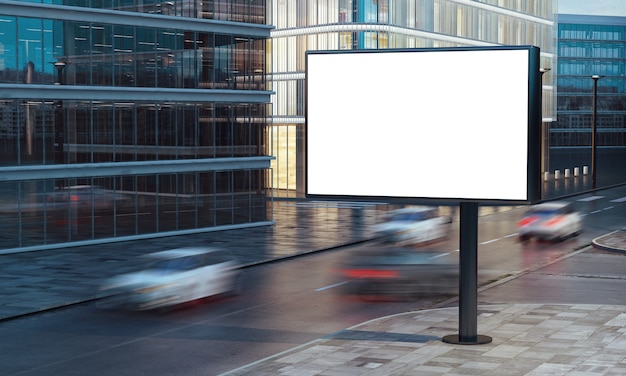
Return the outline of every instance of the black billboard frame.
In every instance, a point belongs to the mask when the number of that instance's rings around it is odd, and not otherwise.
[[[489,47],[469,47],[367,50],[333,51],[306,51],[306,71],[305,94],[308,96],[308,56],[313,53],[374,53],[436,51],[495,50],[528,49],[528,94],[527,188],[525,200],[497,200],[462,198],[412,197],[400,197],[325,195],[308,194],[308,170],[309,154],[305,152],[305,195],[308,199],[340,201],[367,201],[412,204],[439,204],[460,206],[460,251],[459,274],[459,333],[443,336],[442,341],[446,343],[472,345],[492,343],[492,338],[485,335],[479,335],[477,331],[478,301],[477,267],[478,223],[478,205],[525,205],[537,203],[541,200],[541,132],[542,110],[542,75],[540,69],[540,49],[535,46],[493,46]],[[308,104],[305,109],[305,135],[308,134]],[[305,143],[308,151],[308,137]]]

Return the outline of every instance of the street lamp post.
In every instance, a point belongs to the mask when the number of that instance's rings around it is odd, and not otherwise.
[[[603,76],[597,75],[592,75],[591,77],[593,81],[593,95],[592,102],[591,141],[592,154],[591,157],[591,173],[592,189],[595,191],[597,179],[596,181],[597,172],[596,168],[597,156],[597,129],[596,125],[597,109],[597,81]]]

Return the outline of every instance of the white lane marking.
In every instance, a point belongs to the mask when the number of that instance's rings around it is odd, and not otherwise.
[[[489,244],[497,241],[501,239],[498,238],[496,239],[494,239],[482,242],[479,244],[484,245]]]
[[[588,197],[582,198],[578,200],[577,201],[583,202],[587,202],[596,200],[604,198],[604,196],[592,196]]]
[[[622,202],[626,202],[626,197],[623,197],[609,201],[612,202],[620,203]]]
[[[519,235],[519,233],[513,233],[508,235],[507,235],[503,238],[509,238],[514,237]]]
[[[614,208],[614,206],[610,206],[603,209],[604,210],[609,210]]]
[[[344,284],[348,283],[348,281],[345,281],[341,282],[334,284],[319,288],[315,289],[315,291],[320,292],[318,291],[323,291],[329,289],[340,286]]]
[[[428,259],[435,259],[441,257],[447,256],[451,254],[449,253],[443,253],[433,256],[432,256]]]
[[[589,213],[590,214],[594,214],[602,212],[602,210],[596,210]]]

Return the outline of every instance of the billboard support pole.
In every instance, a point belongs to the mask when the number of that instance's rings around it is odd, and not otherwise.
[[[460,202],[460,247],[459,278],[459,334],[448,335],[443,337],[443,342],[454,344],[486,344],[492,342],[492,337],[477,334],[477,319],[478,315],[477,310],[478,293],[477,276],[477,252],[478,230],[478,203],[474,202]]]

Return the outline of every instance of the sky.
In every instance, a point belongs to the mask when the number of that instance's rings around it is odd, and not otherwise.
[[[610,16],[626,16],[626,0],[558,0],[558,13],[563,14],[599,15]]]

